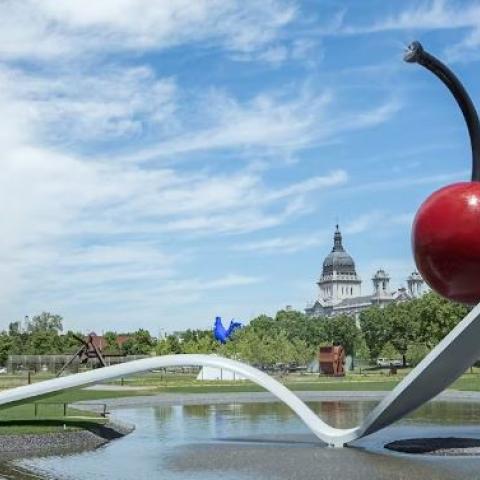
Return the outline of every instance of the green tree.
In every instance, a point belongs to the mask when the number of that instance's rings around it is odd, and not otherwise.
[[[70,330],[63,335],[59,337],[60,343],[59,347],[59,351],[50,353],[59,353],[59,352],[67,354],[73,353],[79,349],[80,343],[76,337],[84,338],[82,332],[74,332]]]
[[[426,345],[422,344],[416,344],[414,343],[409,345],[406,356],[408,362],[410,366],[415,366],[428,354],[429,350]]]
[[[413,314],[414,302],[409,301],[388,305],[384,310],[384,316],[388,319],[389,333],[389,342],[402,357],[402,363],[403,367],[406,367],[406,356],[409,345],[416,341],[418,337],[418,323]]]
[[[177,337],[173,335],[168,335],[166,338],[160,339],[157,343],[155,347],[156,354],[159,355],[177,354],[182,353],[181,345]]]
[[[383,347],[381,352],[380,353],[380,357],[388,359],[395,359],[398,357],[399,353],[398,351],[391,342],[387,342]]]
[[[155,346],[155,342],[148,331],[143,329],[139,329],[124,342],[122,346],[122,352],[126,355],[146,355],[151,354]]]
[[[322,343],[326,341],[325,331],[323,327],[323,319],[310,317],[302,312],[291,310],[280,310],[275,316],[276,331],[284,331],[290,341],[297,339],[302,340],[309,347],[313,347],[317,348]]]
[[[210,331],[210,335],[201,335],[195,338],[191,338],[191,339],[182,343],[182,353],[203,354],[209,354],[215,351],[217,347],[217,343]]]
[[[27,354],[31,353],[28,350],[29,339],[30,335],[26,333],[18,333],[20,334],[10,335],[11,342],[12,340],[11,354],[16,355]]]
[[[307,344],[304,340],[300,339],[293,339],[291,342],[294,355],[293,358],[293,363],[304,366],[309,364],[315,357],[318,350],[318,345],[311,345]]]
[[[371,354],[369,349],[366,343],[363,333],[361,331],[359,338],[355,353],[356,360],[357,359],[359,359],[365,362],[369,362],[371,359]]]
[[[344,347],[346,355],[353,355],[360,336],[360,332],[356,325],[355,319],[353,317],[346,315],[340,315],[323,320],[324,330],[327,341],[332,343],[335,345],[341,345]]]
[[[112,331],[108,331],[103,335],[106,343],[106,350],[109,352],[116,352],[121,350],[117,342],[118,334]]]
[[[39,330],[30,334],[28,339],[27,350],[29,354],[36,355],[45,355],[49,354],[60,353],[61,350],[60,345],[60,340],[58,334],[45,331]]]
[[[17,335],[21,333],[21,323],[20,321],[16,321],[14,322],[10,322],[8,327],[8,331],[9,335]]]
[[[379,357],[380,353],[390,338],[390,330],[388,321],[385,314],[385,310],[377,306],[373,306],[361,312],[359,318],[362,335],[370,354],[370,359],[373,361]]]
[[[43,332],[47,332],[57,334],[63,330],[63,319],[60,315],[52,314],[48,312],[43,312],[39,315],[35,315],[28,323],[27,328],[28,333]]]
[[[21,335],[24,344],[22,349],[24,354],[40,355],[60,353],[63,351],[62,346],[62,340],[59,335],[63,328],[63,320],[61,316],[47,312],[42,313],[33,317],[27,324],[27,335]],[[17,342],[19,336],[15,335]]]
[[[251,320],[249,325],[249,329],[253,330],[257,334],[261,336],[268,335],[272,335],[276,331],[278,331],[279,327],[278,323],[271,317],[263,314]]]
[[[417,299],[412,302],[412,312],[418,325],[417,342],[424,344],[431,349],[453,329],[469,311],[469,307],[448,300],[441,297],[435,293],[430,292]]]
[[[294,345],[290,339],[285,331],[281,331],[274,336],[268,339],[269,347],[271,350],[272,364],[287,364],[296,363],[297,358]]]
[[[12,354],[13,340],[11,336],[6,332],[4,332],[4,331],[0,333],[0,365],[5,366],[8,358],[8,355]]]
[[[259,331],[252,328],[245,328],[238,332],[236,339],[236,349],[239,356],[243,361],[265,368],[271,367],[276,361],[274,352],[272,346],[272,336],[268,335],[262,335]],[[229,345],[230,342],[220,348],[219,353],[222,349],[234,347]]]

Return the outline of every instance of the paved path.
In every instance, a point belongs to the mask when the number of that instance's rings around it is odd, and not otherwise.
[[[151,390],[155,388],[155,386],[152,387],[148,386],[136,386],[126,385],[104,384],[98,384],[83,388],[86,390],[101,391],[113,391],[117,392],[126,391],[146,391]]]
[[[164,393],[155,395],[105,399],[109,409],[132,408],[145,406],[194,405],[240,403],[266,403],[278,401],[270,392],[236,392],[232,393]],[[300,392],[296,391],[295,394],[304,401],[379,401],[389,392],[385,391],[312,391]],[[480,392],[445,391],[433,399],[433,401],[472,402],[480,402]]]

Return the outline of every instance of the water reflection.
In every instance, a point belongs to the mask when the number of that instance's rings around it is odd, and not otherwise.
[[[468,403],[470,402],[455,403],[451,402],[431,402],[418,410],[405,419],[402,423],[418,423],[422,421],[426,423],[438,423],[439,420],[443,424],[480,424],[480,408],[478,404],[474,402]]]
[[[384,451],[383,445],[389,441],[414,436],[444,436],[451,435],[480,437],[480,407],[474,403],[435,402],[422,408],[403,422],[357,442],[359,448],[339,450],[324,448],[288,408],[278,403],[239,404],[133,408],[115,412],[119,418],[136,424],[137,428],[134,433],[99,450],[71,456],[42,458],[22,461],[19,465],[31,469],[45,478],[58,479],[138,479],[157,477],[168,480],[186,479],[199,480],[238,480],[247,478],[264,479],[320,478],[365,479],[389,478],[396,479],[427,478],[432,479],[475,478],[480,467],[480,458],[449,458],[404,456]],[[338,427],[348,427],[357,424],[374,406],[374,402],[316,402],[309,405],[325,420]]]
[[[239,419],[243,420],[246,419],[250,422],[254,422],[265,421],[274,418],[281,421],[285,421],[291,418],[293,414],[287,406],[281,403],[263,403],[251,404],[231,403],[233,404],[209,405],[197,405],[183,406],[185,414],[191,417],[210,418],[210,419],[219,418],[233,422]],[[375,404],[375,402],[352,402],[330,401],[328,402],[317,402],[309,403],[310,407],[323,419],[332,425],[341,428],[348,428],[356,425],[365,417],[365,412],[370,410]],[[163,412],[165,408],[159,409]]]

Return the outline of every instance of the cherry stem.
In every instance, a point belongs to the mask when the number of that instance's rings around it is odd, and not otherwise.
[[[404,56],[405,61],[411,63],[417,63],[426,68],[438,77],[448,88],[455,98],[463,114],[468,130],[470,138],[472,153],[472,181],[480,181],[480,122],[474,105],[470,97],[460,81],[452,71],[448,67],[435,57],[424,50],[420,42],[414,41],[409,46]]]

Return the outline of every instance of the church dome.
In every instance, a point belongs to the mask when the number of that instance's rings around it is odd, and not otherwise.
[[[413,271],[409,276],[407,279],[407,281],[423,281],[422,277],[421,276],[417,271]]]
[[[373,280],[381,280],[390,279],[389,275],[382,269],[378,269],[373,278]]]
[[[332,275],[334,271],[340,274],[345,274],[356,275],[354,260],[345,250],[342,244],[342,236],[337,224],[334,236],[334,244],[331,252],[325,259],[323,263],[323,269],[322,276],[327,276]]]

